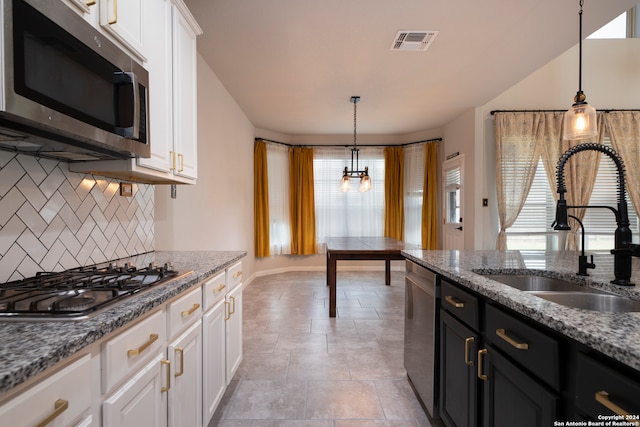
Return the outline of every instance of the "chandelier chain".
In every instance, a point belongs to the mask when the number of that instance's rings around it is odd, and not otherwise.
[[[354,148],[357,144],[356,139],[356,133],[357,123],[356,119],[357,115],[356,113],[357,109],[357,101],[355,101],[354,104],[354,116],[353,120],[354,124]]]

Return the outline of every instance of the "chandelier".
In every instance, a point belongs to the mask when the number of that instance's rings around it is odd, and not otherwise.
[[[582,90],[582,17],[584,0],[580,0],[579,21],[579,86],[578,91],[574,98],[574,103],[570,109],[564,113],[563,134],[563,139],[572,140],[582,140],[597,137],[596,110],[586,102],[586,97]]]
[[[360,100],[360,96],[351,96],[350,101],[354,106],[354,128],[353,139],[354,143],[351,149],[351,171],[345,166],[341,182],[340,189],[343,193],[349,191],[350,187],[350,178],[360,178],[359,191],[362,192],[370,191],[372,185],[371,180],[368,174],[368,168],[366,165],[363,170],[359,170],[358,160],[359,150],[357,147],[357,104]],[[354,167],[354,156],[355,158],[355,170]]]

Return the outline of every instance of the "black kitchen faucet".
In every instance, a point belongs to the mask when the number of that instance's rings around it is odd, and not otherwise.
[[[634,283],[630,281],[632,269],[632,256],[640,257],[640,245],[632,244],[632,235],[629,225],[628,210],[626,199],[624,165],[619,155],[611,148],[603,145],[594,143],[585,143],[569,148],[560,158],[557,165],[557,192],[559,196],[557,204],[555,221],[552,225],[555,230],[570,230],[568,223],[568,208],[608,208],[615,214],[617,226],[615,233],[615,245],[611,252],[614,256],[614,279],[611,283],[622,286],[634,286]],[[564,168],[567,161],[575,154],[583,151],[597,151],[605,154],[613,160],[616,166],[618,175],[618,193],[617,209],[607,206],[568,206],[564,197],[566,190],[564,179]]]

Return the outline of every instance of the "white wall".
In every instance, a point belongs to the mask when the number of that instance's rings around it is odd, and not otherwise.
[[[158,185],[155,189],[155,214],[156,250],[247,250],[247,256],[243,261],[245,270],[249,277],[254,270],[253,217],[253,148],[254,128],[245,115],[203,59],[198,55],[198,179],[196,185],[177,186],[177,199],[170,199],[170,186]]]

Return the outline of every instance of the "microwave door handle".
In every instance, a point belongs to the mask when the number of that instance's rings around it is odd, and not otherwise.
[[[117,72],[114,77],[115,85],[131,84],[133,97],[133,124],[131,128],[129,128],[130,132],[125,132],[125,136],[134,139],[139,139],[140,110],[140,94],[137,76],[132,72]]]

